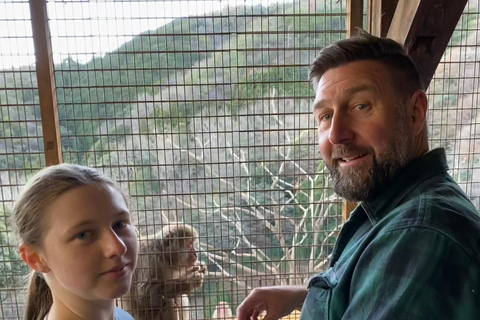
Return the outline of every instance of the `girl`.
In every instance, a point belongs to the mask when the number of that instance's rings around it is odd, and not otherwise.
[[[63,164],[43,169],[30,179],[15,203],[13,217],[15,230],[20,240],[19,252],[22,258],[33,270],[30,280],[24,320],[72,320],[77,319],[120,320],[133,319],[129,314],[115,306],[115,299],[125,294],[129,289],[137,258],[137,238],[130,216],[127,197],[111,179],[93,169],[77,165]]]

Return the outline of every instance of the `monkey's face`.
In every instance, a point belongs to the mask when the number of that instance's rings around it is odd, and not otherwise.
[[[159,241],[160,247],[150,251],[160,253],[158,256],[160,265],[171,266],[193,266],[198,260],[197,252],[195,248],[198,242],[198,235],[194,228],[188,225],[177,224],[179,225],[172,224],[165,226],[162,230],[162,235]]]
[[[197,252],[195,249],[196,240],[191,238],[189,239],[176,239],[174,240],[170,239],[167,246],[163,248],[164,254],[158,255],[159,260],[158,265],[181,266],[192,266],[196,263],[198,259]]]
[[[188,240],[184,240],[184,242],[182,246],[183,252],[180,253],[181,259],[180,263],[183,265],[192,266],[197,262],[198,258],[196,249],[195,249],[197,241],[194,239],[186,239]]]

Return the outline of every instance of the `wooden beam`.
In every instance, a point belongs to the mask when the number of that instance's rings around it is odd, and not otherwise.
[[[363,28],[363,0],[347,0],[347,19],[346,24],[347,34],[347,38],[349,38],[357,33],[357,28]]]
[[[405,48],[417,65],[427,88],[433,76],[450,39],[467,3],[467,0],[457,0],[453,1],[449,0],[405,0],[398,3],[392,23],[387,35],[386,36],[403,44]]]
[[[381,37],[386,37],[392,22],[399,0],[382,0],[382,8],[381,29]]]
[[[363,0],[347,0],[347,24],[346,22],[347,30],[347,38],[349,38],[357,33],[357,28],[363,29],[363,10],[364,4]],[[342,212],[343,222],[349,219],[351,211],[356,207],[356,203],[349,202],[344,199],[342,205]]]
[[[410,30],[418,8],[422,0],[404,0],[398,4],[390,27],[386,36],[402,44],[404,44],[408,34]]]
[[[46,0],[29,0],[30,11],[36,61],[36,69],[43,133],[45,156],[47,166],[58,164],[63,162],[62,155],[58,114],[58,108],[55,85],[53,59],[51,47],[49,26],[47,17]]]
[[[343,198],[342,205],[342,217],[343,222],[347,221],[349,219],[351,212],[355,209],[358,204],[354,202],[350,202],[344,199]]]
[[[392,21],[398,2],[398,0],[368,0],[367,31],[371,34],[378,37],[386,37]]]

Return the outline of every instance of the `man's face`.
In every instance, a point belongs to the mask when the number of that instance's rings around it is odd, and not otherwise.
[[[414,136],[408,122],[411,117],[406,115],[407,106],[400,106],[389,77],[383,64],[373,61],[359,61],[328,70],[321,78],[317,87],[314,105],[314,114],[318,124],[318,133],[320,150],[331,175],[335,192],[339,195],[351,201],[364,201],[393,176],[413,158],[414,150]]]

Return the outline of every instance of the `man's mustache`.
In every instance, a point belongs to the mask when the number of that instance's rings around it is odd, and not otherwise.
[[[374,152],[373,148],[369,147],[365,147],[354,145],[335,145],[332,150],[331,158],[336,161],[341,158],[362,155],[370,154],[374,154]]]

